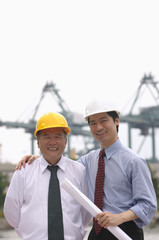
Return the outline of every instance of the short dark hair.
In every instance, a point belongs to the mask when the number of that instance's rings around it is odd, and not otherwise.
[[[111,111],[106,113],[108,114],[108,115],[113,118],[114,123],[117,117],[118,119],[119,117],[119,116],[116,111]],[[117,133],[119,130],[119,125],[117,125]]]

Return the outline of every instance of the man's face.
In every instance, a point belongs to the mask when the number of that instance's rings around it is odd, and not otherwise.
[[[92,135],[100,142],[102,148],[106,148],[115,142],[118,138],[118,136],[116,126],[119,125],[119,118],[116,118],[115,123],[113,119],[113,118],[106,113],[98,113],[100,114],[95,114],[89,117],[89,124]]]
[[[63,153],[66,146],[67,140],[67,138],[62,128],[51,128],[47,129],[41,130],[37,140],[38,147],[39,147],[42,154],[46,161],[53,165],[57,163],[60,159]]]

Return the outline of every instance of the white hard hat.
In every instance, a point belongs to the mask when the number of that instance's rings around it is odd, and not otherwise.
[[[119,118],[120,116],[120,112],[117,106],[113,103],[109,101],[97,99],[95,99],[88,103],[88,104],[85,109],[85,115],[84,117],[87,122],[89,116],[99,113],[114,111],[118,114]]]

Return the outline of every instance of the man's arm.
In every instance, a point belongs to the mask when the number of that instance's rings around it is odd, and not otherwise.
[[[26,155],[22,157],[22,158],[18,163],[15,169],[16,170],[20,170],[23,165],[24,169],[27,162],[29,163],[27,164],[31,164],[35,159],[39,158],[39,155]]]
[[[20,172],[16,171],[13,176],[11,180],[9,188],[8,188],[4,204],[4,215],[9,224],[14,228],[17,229],[19,225],[20,217],[21,213],[21,209],[23,202],[24,183],[23,179],[25,179],[21,176]]]
[[[105,228],[109,227],[110,226],[117,226],[125,222],[127,222],[138,218],[136,214],[133,211],[129,210],[122,213],[118,214],[113,214],[109,212],[104,212],[97,214],[97,216],[95,218],[96,221],[98,221],[98,224]]]
[[[99,222],[99,224],[103,226],[104,228],[112,225],[113,226],[122,224],[123,222],[127,222],[133,220],[137,223],[138,223],[138,226],[142,227],[149,224],[151,221],[156,212],[157,208],[156,196],[154,188],[152,183],[151,176],[149,169],[145,161],[142,161],[139,159],[133,161],[134,165],[133,164],[132,175],[133,175],[132,184],[133,194],[132,201],[134,205],[128,210],[122,213],[118,214],[114,214],[106,212],[102,213],[100,214],[102,215],[97,215],[96,218]]]
[[[81,189],[79,189],[85,196],[89,198],[89,190],[87,182],[86,169],[84,169],[83,173],[81,170],[81,179],[79,179],[80,183],[80,185]],[[83,207],[81,205],[81,209],[82,221],[85,228],[85,231],[87,231],[87,228],[90,221],[92,217],[90,213]]]

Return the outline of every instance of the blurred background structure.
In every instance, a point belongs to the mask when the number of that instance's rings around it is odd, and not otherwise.
[[[61,97],[60,92],[57,88],[55,82],[47,82],[43,88],[37,104],[33,109],[28,109],[31,113],[27,118],[27,122],[23,121],[0,121],[0,127],[5,126],[8,130],[11,128],[21,128],[31,135],[31,151],[32,155],[35,151],[34,146],[35,139],[34,134],[36,123],[36,117],[38,112],[40,112],[40,107],[42,102],[47,94],[51,94],[52,98],[52,107],[53,111],[58,111],[66,117],[68,124],[71,128],[71,133],[68,139],[68,146],[66,152],[68,156],[73,158],[77,158],[91,150],[97,148],[98,144],[91,135],[90,131],[89,131],[87,122],[84,121],[82,114],[76,112],[72,112],[67,105],[64,99]],[[142,139],[137,151],[139,154],[144,145],[144,143],[147,137],[151,137],[151,142],[150,147],[152,152],[151,157],[147,160],[153,163],[157,163],[158,161],[156,153],[156,142],[157,140],[156,131],[159,127],[159,92],[158,83],[151,74],[146,75],[146,73],[141,80],[135,96],[129,109],[128,114],[121,115],[120,120],[121,123],[126,123],[128,126],[128,146],[133,149],[133,130],[138,129],[140,130],[139,134]],[[139,113],[133,113],[139,99],[141,98],[145,91],[150,91],[151,96],[154,100],[154,105],[149,107],[139,108]],[[78,137],[82,138],[83,148],[79,150],[71,147],[73,141],[78,141]],[[1,152],[1,145],[0,150]]]

